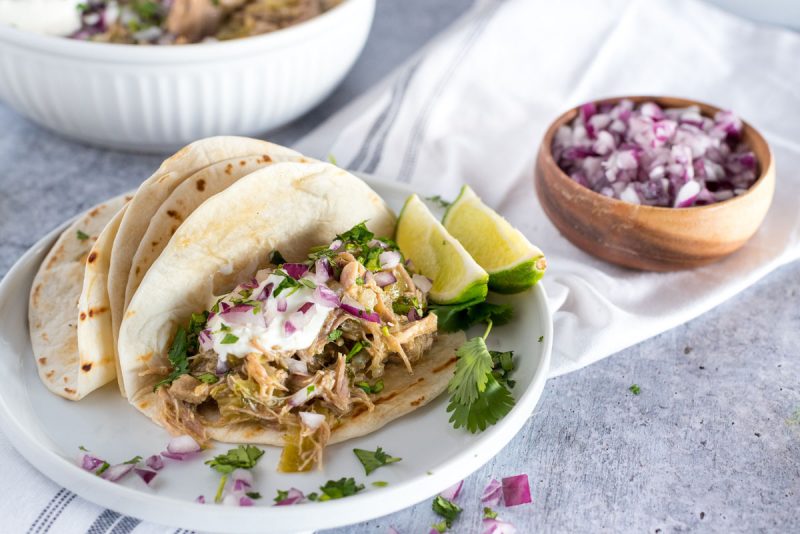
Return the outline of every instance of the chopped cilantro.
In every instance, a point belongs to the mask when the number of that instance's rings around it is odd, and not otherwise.
[[[437,495],[432,502],[432,508],[435,513],[444,519],[444,522],[447,528],[451,528],[453,523],[463,510],[460,507],[451,501],[444,498],[440,495]]]
[[[315,492],[309,494],[305,497],[311,501],[326,501],[351,496],[363,490],[364,484],[357,484],[353,478],[342,478],[338,480],[329,480],[325,485],[320,487],[322,494],[320,495]]]
[[[483,512],[483,518],[488,519],[496,519],[498,515],[495,511],[488,507],[484,507]]]
[[[417,297],[412,297],[402,296],[392,302],[392,308],[394,312],[399,315],[407,315],[411,309],[415,309],[417,313],[421,318],[424,314],[424,310],[420,305]]]
[[[275,250],[271,252],[270,257],[270,263],[277,266],[286,263],[286,260],[278,250]]]
[[[218,382],[219,378],[215,374],[208,372],[198,375],[194,377],[205,384],[213,384]]]
[[[369,382],[363,381],[359,382],[355,385],[364,391],[368,394],[376,394],[381,392],[384,388],[384,384],[383,379],[378,379],[373,386],[368,383]]]
[[[279,275],[283,278],[273,292],[273,296],[277,298],[285,289],[293,289],[289,294],[290,297],[295,292],[303,285],[310,286],[300,281],[296,280],[283,270],[281,269],[276,269],[273,274]],[[309,280],[306,281],[312,284],[312,289],[316,286]],[[307,279],[300,279],[305,280]]]
[[[483,337],[475,337],[464,343],[457,351],[456,370],[448,385],[450,400],[446,411],[452,412],[450,419],[456,429],[463,427],[473,433],[484,430],[487,426],[495,424],[513,408],[515,401],[508,389],[494,377],[494,361],[485,343],[492,326],[491,320]]]
[[[438,315],[438,328],[444,331],[451,332],[467,329],[474,325],[491,321],[496,325],[508,324],[513,316],[513,308],[507,304],[495,304],[483,301],[453,305],[431,305],[431,310]]]
[[[87,240],[90,236],[81,230],[79,228],[76,233],[77,239],[81,241],[83,241]]]
[[[107,470],[110,466],[109,462],[104,461],[102,465],[95,471],[95,474],[99,476],[100,475]]]
[[[337,340],[342,337],[343,332],[342,330],[337,328],[330,332],[327,337],[328,341],[332,342]]]
[[[260,493],[258,492],[246,492],[245,495],[252,499],[261,499],[262,497]]]
[[[78,449],[84,452],[89,452],[88,449],[87,449],[82,445],[81,445],[77,448],[80,448]]]
[[[329,153],[327,157],[327,159],[330,163],[334,165],[338,165],[337,160],[333,154]]]
[[[362,221],[347,231],[337,236],[345,245],[349,244],[354,245],[367,245],[374,237],[374,233],[369,230],[366,226],[366,221]]]
[[[132,464],[134,465],[139,463],[140,461],[141,463],[142,457],[138,455],[125,462],[122,463],[125,464]]]
[[[346,362],[350,362],[350,360],[364,348],[364,344],[360,341],[359,341],[354,344],[354,345],[350,350],[347,355],[346,358]]]
[[[363,449],[353,449],[353,452],[365,468],[366,475],[369,475],[378,468],[389,464],[398,462],[402,460],[401,458],[389,456],[380,446],[375,451],[371,451]]]
[[[376,487],[386,487],[390,484],[388,482],[384,481],[376,481],[372,482],[372,485]]]
[[[492,376],[502,385],[513,388],[516,382],[508,377],[514,369],[513,358],[513,351],[507,351],[503,352],[495,351],[489,351],[492,357],[493,367]]]
[[[204,462],[222,475],[215,497],[215,502],[219,503],[222,499],[222,495],[228,475],[238,468],[245,469],[249,469],[253,468],[264,453],[264,451],[252,445],[239,445],[238,447],[231,449],[226,453],[221,455],[216,456],[212,459]]]
[[[309,385],[308,387],[307,385],[306,392],[309,394],[313,393],[315,390],[315,385]]]
[[[435,195],[430,197],[425,197],[425,200],[429,201],[436,204],[443,208],[448,208],[451,204],[452,203],[445,200],[439,195]]]
[[[628,388],[630,392],[634,394],[635,395],[639,395],[641,391],[640,387],[636,384],[633,384]]]
[[[542,334],[540,337],[539,335],[538,342],[541,343],[542,343],[544,339],[544,337]]]
[[[440,522],[432,525],[431,524],[431,528],[436,531],[440,534],[442,534],[446,532],[448,528],[445,520]]]
[[[239,341],[239,337],[228,332],[220,342],[220,344],[234,344]]]
[[[273,500],[277,503],[284,500],[289,497],[288,496],[288,491],[286,490],[277,490],[277,494],[276,496]]]

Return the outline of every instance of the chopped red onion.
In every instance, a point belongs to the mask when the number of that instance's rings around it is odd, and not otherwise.
[[[78,458],[78,462],[82,469],[93,472],[102,465],[105,461],[101,459],[85,453],[81,453]]]
[[[280,506],[293,505],[298,503],[305,499],[304,493],[299,490],[295,488],[291,488],[291,489],[287,491],[287,496],[282,500],[277,502],[274,506]]]
[[[240,506],[240,502],[241,496],[237,495],[231,493],[224,496],[222,500],[222,505],[233,506]]]
[[[201,448],[195,439],[188,435],[180,435],[182,436],[173,437],[169,442],[167,446],[167,451],[174,454],[183,454],[200,452]]]
[[[517,530],[511,523],[505,522],[497,519],[485,518],[482,520],[483,534],[516,534]]]
[[[299,307],[298,310],[300,313],[305,314],[314,306],[314,302],[306,302]]]
[[[392,526],[388,526],[386,534],[400,534],[399,531]]]
[[[317,387],[312,385],[301,388],[289,397],[287,404],[292,407],[296,407],[303,404],[313,397],[317,396]],[[310,391],[309,390],[310,388],[314,388]]]
[[[396,278],[392,272],[388,271],[379,271],[374,274],[374,278],[376,283],[379,287],[384,287],[391,284],[396,282]]]
[[[265,302],[270,296],[272,292],[274,285],[273,283],[267,283],[256,298],[259,302]]]
[[[163,468],[164,464],[163,461],[159,455],[152,455],[146,459],[145,464],[152,469],[157,471]]]
[[[213,347],[213,341],[210,334],[210,330],[204,330],[200,332],[198,337],[200,348],[204,351],[210,351]]]
[[[222,375],[228,372],[229,368],[228,367],[227,360],[223,358],[218,358],[218,359],[215,371],[217,375]],[[162,455],[163,457],[163,452]]]
[[[241,481],[248,487],[252,486],[253,482],[253,475],[251,471],[245,469],[237,468],[231,474],[230,478],[235,482]]]
[[[199,495],[195,500],[195,502],[202,504],[205,504],[206,502],[204,495]]]
[[[502,496],[502,485],[496,479],[492,479],[489,483],[484,489],[481,498],[481,502],[490,505],[498,505]]]
[[[373,248],[378,247],[384,249],[388,248],[388,244],[378,239],[372,239],[372,240],[368,242],[368,247]]]
[[[315,265],[314,282],[318,285],[325,284],[329,279],[333,277],[333,270],[331,265],[329,261],[325,258],[315,261]]]
[[[302,263],[283,263],[283,268],[287,274],[296,280],[300,279],[302,276],[308,272],[309,268],[308,266]]]
[[[291,320],[286,320],[284,323],[284,333],[286,336],[290,336],[294,334],[297,330],[297,327],[293,324]]]
[[[428,293],[432,287],[432,281],[426,277],[419,274],[414,274],[412,277],[412,281],[417,288],[424,294]]]
[[[153,470],[149,469],[139,468],[134,468],[134,471],[148,486],[156,476],[157,472]]]
[[[382,269],[392,269],[402,261],[402,257],[399,251],[395,251],[386,251],[381,253],[378,258]]]
[[[330,244],[329,249],[334,251],[339,249],[343,244],[343,241],[340,239],[336,239]]]
[[[374,312],[368,312],[364,309],[360,309],[350,304],[342,303],[339,307],[346,312],[358,318],[372,322],[380,323],[380,317],[378,313]]]
[[[253,306],[248,304],[238,304],[220,313],[220,317],[230,324],[243,325],[249,323],[253,315]]]
[[[532,502],[527,474],[522,474],[502,479],[502,489],[505,506],[509,507],[528,503]]]
[[[418,313],[416,309],[417,308],[411,308],[407,314],[407,317],[410,322],[413,322],[418,320],[422,318],[421,317]]]
[[[312,300],[317,304],[323,307],[330,308],[336,308],[340,306],[340,299],[333,290],[323,285],[318,285],[312,296]]]
[[[284,312],[287,310],[288,302],[287,304],[287,299],[283,296],[279,296],[277,300],[277,304],[276,304],[278,313],[279,312]]]
[[[113,482],[117,481],[126,475],[132,470],[134,469],[134,464],[125,463],[112,466],[105,470],[100,476],[105,479]]]
[[[368,270],[365,273],[364,278],[364,282],[367,284],[371,284],[374,280],[374,276],[372,272]]]
[[[241,493],[241,492],[245,491],[250,488],[251,485],[246,482],[242,480],[235,480],[233,484],[233,491]]]
[[[441,492],[439,495],[444,498],[451,501],[455,500],[458,496],[463,486],[463,479],[457,483]]]
[[[663,109],[655,102],[646,102],[636,107],[630,100],[622,100],[615,104],[587,104],[579,108],[579,116],[569,125],[561,127],[556,133],[552,148],[553,154],[559,165],[574,181],[599,193],[631,203],[680,208],[714,203],[744,193],[757,179],[757,161],[751,149],[741,142],[742,121],[730,111],[720,111],[712,117],[704,117],[697,106]]]
[[[239,506],[242,507],[247,507],[255,505],[253,501],[250,497],[246,496],[243,496],[239,497]]]
[[[252,278],[251,280],[247,282],[240,285],[239,287],[242,289],[254,289],[258,287],[259,283],[256,278]]]
[[[221,312],[224,312],[231,308],[231,305],[223,301],[221,301],[220,304],[220,308]]]
[[[322,424],[326,420],[324,415],[312,412],[300,412],[299,415],[302,422],[308,428],[313,431],[317,430]]]

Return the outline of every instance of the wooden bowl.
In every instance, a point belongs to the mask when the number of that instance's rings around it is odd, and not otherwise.
[[[536,191],[543,209],[560,232],[575,245],[587,252],[604,260],[626,267],[651,271],[668,271],[691,268],[711,263],[736,251],[756,232],[767,213],[774,193],[775,172],[772,154],[764,138],[749,124],[743,122],[743,139],[751,148],[757,159],[758,178],[746,193],[715,204],[686,208],[669,208],[638,205],[604,196],[575,182],[559,168],[552,154],[552,142],[558,128],[572,121],[580,110],[576,107],[561,115],[547,130],[538,153],[535,170]],[[720,108],[691,100],[669,97],[638,96],[601,99],[597,104],[614,103],[624,98],[634,102],[653,101],[664,107],[699,106],[703,114],[713,116]]]

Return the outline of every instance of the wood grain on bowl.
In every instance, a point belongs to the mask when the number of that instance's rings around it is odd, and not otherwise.
[[[554,136],[558,128],[572,121],[578,114],[577,106],[561,115],[547,130],[538,153],[535,170],[536,191],[544,211],[562,234],[575,245],[598,258],[626,267],[652,271],[668,271],[698,267],[718,260],[738,250],[758,230],[770,206],[775,186],[775,172],[773,158],[768,144],[752,126],[743,121],[743,141],[750,146],[758,161],[758,178],[746,193],[715,204],[686,208],[671,208],[637,205],[601,195],[575,182],[558,167],[551,150]],[[683,107],[697,104],[704,115],[714,115],[720,108],[690,100],[671,97],[637,96],[627,98],[635,103],[653,101],[663,107]],[[623,98],[600,99],[597,104],[613,103]]]

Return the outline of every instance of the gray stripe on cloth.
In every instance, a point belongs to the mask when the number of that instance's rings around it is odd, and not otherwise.
[[[127,516],[123,516],[113,527],[107,534],[128,534],[140,524],[142,520]]]
[[[439,80],[415,122],[402,164],[396,180],[409,183],[416,167],[420,144],[423,138],[433,109],[447,85],[469,52],[473,47],[503,3],[499,0],[487,1],[487,6],[476,13],[476,20],[472,29],[467,35],[458,52]]]
[[[108,531],[121,516],[119,513],[106,509],[94,521],[87,531],[87,534],[106,534]]]
[[[369,173],[373,173],[379,164],[381,159],[386,140],[391,129],[402,107],[402,103],[409,87],[412,79],[418,68],[422,62],[422,57],[411,65],[404,76],[404,80],[402,84],[402,91],[397,101],[397,105],[394,113],[391,119],[381,133],[376,142],[376,147],[370,160],[365,167],[361,171]]]
[[[66,507],[75,499],[76,495],[62,487],[40,513],[28,530],[28,534],[42,534],[48,532],[50,528]]]
[[[374,145],[373,141],[381,134],[383,139],[385,139],[386,133],[391,127],[396,118],[406,91],[409,85],[412,76],[421,61],[421,58],[412,65],[395,81],[389,101],[370,128],[357,154],[346,168],[353,170],[365,170],[360,168],[369,155],[371,149]]]

